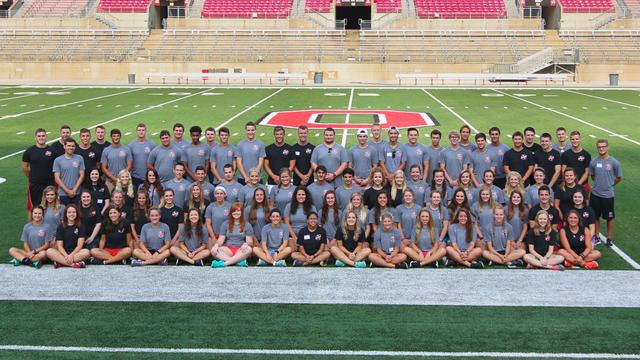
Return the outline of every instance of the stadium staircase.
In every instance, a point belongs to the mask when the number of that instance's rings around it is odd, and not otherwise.
[[[515,1],[511,0],[504,0],[505,4],[505,8],[507,12],[507,17],[511,19],[520,18],[522,17],[518,8]]]
[[[290,18],[299,19],[304,17],[305,12],[307,5],[305,0],[293,0],[293,2],[291,8]]]
[[[205,0],[193,0],[190,5],[189,8],[188,16],[192,18],[200,18],[204,4]]]

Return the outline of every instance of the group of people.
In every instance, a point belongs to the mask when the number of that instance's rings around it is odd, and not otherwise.
[[[89,264],[167,265],[170,261],[201,266],[212,257],[211,267],[244,266],[254,256],[257,265],[286,266],[326,265],[333,257],[336,266],[403,268],[455,266],[482,268],[491,264],[560,270],[569,267],[598,268],[600,220],[606,220],[606,245],[611,246],[614,220],[614,187],[623,179],[620,163],[609,154],[607,139],[597,140],[597,157],[582,148],[580,132],[557,128],[555,144],[550,134],[542,133],[538,144],[533,127],[511,134],[512,148],[502,143],[500,128],[492,127],[487,134],[477,132],[472,143],[469,126],[448,133],[449,146],[441,146],[442,132],[431,130],[429,146],[420,143],[418,128],[406,129],[407,143],[399,143],[400,130],[393,126],[387,128],[388,140],[383,140],[381,124],[357,130],[357,144],[348,150],[335,142],[335,129],[324,128],[322,144],[309,144],[309,129],[303,125],[297,129],[298,141],[292,145],[285,143],[285,128],[273,128],[274,142],[266,147],[256,136],[256,123],[245,124],[246,138],[232,146],[229,128],[189,128],[190,141],[184,138],[185,128],[181,123],[159,133],[159,146],[147,138],[146,125],[136,126],[136,139],[127,145],[121,143],[121,130],[111,129],[108,143],[104,126],[95,127],[95,142],[89,129],[79,130],[79,141],[73,140],[69,126],[62,126],[59,140],[48,146],[46,130],[35,130],[36,143],[24,152],[21,166],[28,180],[29,221],[21,233],[22,246],[9,249],[14,266],[29,265],[38,268],[47,260],[58,266],[82,268]]]

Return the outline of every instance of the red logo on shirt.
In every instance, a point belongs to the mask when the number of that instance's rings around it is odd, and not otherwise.
[[[146,146],[144,148],[144,152],[146,153],[150,153],[151,150],[150,147]]]
[[[456,154],[456,158],[459,160],[460,160],[462,159],[464,155],[460,153],[458,154]]]
[[[204,155],[204,151],[205,150],[202,149],[198,150],[198,155],[202,155],[200,156]]]
[[[550,155],[548,158],[548,161],[552,161],[556,158],[555,157],[554,155]]]
[[[158,231],[157,235],[159,238],[163,238],[164,236],[164,231],[160,230],[161,231]]]
[[[126,157],[126,152],[124,151],[119,151],[118,156],[121,157]]]
[[[322,237],[322,236],[321,234],[317,234],[316,236],[315,234],[315,240],[317,241],[321,241]]]
[[[79,162],[77,161],[72,161],[72,167],[77,168],[79,167]]]
[[[311,154],[312,152],[313,151],[309,148],[307,148],[305,152],[307,154]]]
[[[527,160],[528,156],[526,154],[522,154],[520,157],[521,160]]]
[[[583,160],[584,162],[585,158],[584,156],[579,156],[577,159],[577,160],[582,162]]]
[[[172,217],[174,217],[174,218],[179,216],[179,212],[178,211],[174,211],[173,213],[172,211]]]
[[[96,156],[95,152],[89,152],[87,156],[90,158],[95,158]]]
[[[52,156],[52,152],[48,150],[44,152],[44,155],[49,157]]]
[[[283,150],[282,154],[285,156],[289,155],[289,150],[285,149],[286,150]]]
[[[39,236],[43,236],[45,235],[45,231],[41,229],[37,231],[37,235]]]

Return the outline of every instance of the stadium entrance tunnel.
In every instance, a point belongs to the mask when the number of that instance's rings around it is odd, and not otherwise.
[[[267,113],[257,121],[260,125],[271,126],[280,126],[288,128],[297,128],[302,125],[306,125],[309,129],[323,129],[329,127],[337,129],[356,129],[369,126],[374,123],[379,123],[382,128],[390,128],[392,125],[398,128],[425,127],[438,126],[439,124],[435,117],[431,113],[384,110],[314,110],[271,112]],[[347,121],[347,116],[354,118],[358,117],[361,121]]]
[[[360,30],[360,21],[371,21],[371,6],[336,6],[336,21],[341,20],[345,20],[345,28],[348,30]]]

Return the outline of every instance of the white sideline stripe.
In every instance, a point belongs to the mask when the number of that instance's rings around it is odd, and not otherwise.
[[[232,121],[265,101],[274,96],[284,89],[285,88],[278,88],[280,89],[276,91],[254,104],[248,107],[244,110],[238,113],[225,121],[221,124],[215,127],[218,131],[221,127],[225,126]],[[231,135],[234,136],[238,133]],[[205,90],[206,91],[210,89]]]
[[[640,271],[640,264],[620,249],[617,245],[613,244],[610,248],[615,252],[621,257],[635,269]],[[603,244],[606,243],[607,239],[602,233],[599,233],[599,235],[600,239]]]
[[[424,92],[437,102],[447,110],[472,129],[475,133],[479,133],[479,131],[465,119],[451,108],[448,106],[443,102],[433,95],[430,92],[423,88],[422,91]]]
[[[640,145],[640,142],[635,140],[629,139],[628,137],[621,135],[599,126],[571,115],[562,112],[528,100],[514,96],[512,95],[496,89],[491,89],[494,91],[518,100],[537,106],[541,109],[549,111],[568,118],[597,129],[602,131],[608,134],[613,136],[617,136],[624,140],[628,141],[637,145]]]
[[[182,97],[172,100],[156,105],[152,105],[140,110],[123,115],[88,127],[88,129],[92,129],[100,125],[103,125],[120,120],[128,117],[134,115],[172,103],[178,101],[197,95],[207,91],[208,90],[203,90],[203,91],[186,96]],[[0,157],[0,161],[1,161],[22,153],[27,149],[23,149],[7,155]],[[60,140],[60,136],[47,142],[49,144],[54,142]],[[137,89],[137,91],[142,89]]]
[[[308,86],[290,86],[284,87],[275,85],[269,86],[216,86],[214,87],[171,84],[169,85],[147,85],[149,86],[135,85],[131,86],[127,85],[81,85],[78,87],[87,88],[132,88],[155,89],[202,89],[206,88],[211,90],[222,89],[278,89],[282,88],[291,89],[322,90],[342,89],[342,90],[350,88],[352,86],[331,86],[319,88],[315,88]],[[473,86],[426,86],[422,85],[418,86],[393,86],[381,85],[379,86],[358,86],[357,89],[382,90],[392,90],[421,89],[425,88],[434,89],[457,90],[486,90],[490,87],[481,85]],[[536,86],[534,87],[527,87],[527,90],[558,90],[565,89],[588,90],[627,91],[640,91],[639,87],[620,87],[614,88],[606,87],[554,86]],[[71,83],[66,85],[25,85],[17,86],[20,88],[52,88],[64,86],[71,86]],[[523,87],[501,87],[501,89],[508,90],[523,90]]]
[[[346,110],[351,110],[353,101],[354,93],[355,89],[351,87],[351,90],[348,105],[348,109]],[[343,136],[342,139],[341,144],[344,148],[346,146],[348,130],[346,127],[343,132]],[[349,124],[350,116],[349,112],[348,114],[347,112],[345,120],[345,124]]]
[[[588,97],[602,100],[623,105],[634,107],[640,109],[640,106],[628,103],[610,99],[598,96],[587,94],[582,93],[578,91],[570,90],[566,89],[563,91],[576,94]]]
[[[40,346],[18,345],[0,345],[0,350],[7,351],[44,351],[67,352],[114,353],[146,353],[169,354],[190,354],[265,355],[312,356],[362,356],[385,357],[477,357],[500,358],[542,358],[585,359],[640,359],[640,354],[585,353],[537,353],[515,352],[434,352],[412,351],[379,351],[357,350],[323,350],[291,349],[235,349],[213,348],[146,348],[124,347],[91,347],[69,346]]]
[[[16,114],[10,114],[3,116],[0,120],[18,117],[24,115],[35,113],[68,106],[101,99],[128,93],[139,91],[144,89],[135,89],[133,90],[125,91],[101,96],[82,100],[69,103],[56,105],[49,107]]]

